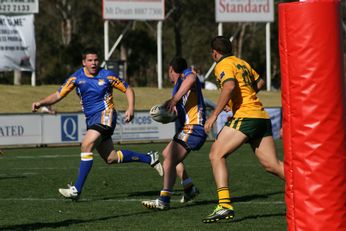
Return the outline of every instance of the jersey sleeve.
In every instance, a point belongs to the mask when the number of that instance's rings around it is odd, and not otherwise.
[[[65,96],[75,88],[75,83],[76,77],[72,76],[68,78],[63,85],[59,88],[58,93],[60,97],[64,97]]]
[[[260,76],[259,75],[255,70],[251,68],[251,74],[253,78],[254,81],[256,82],[260,80]]]
[[[215,69],[215,75],[217,80],[220,84],[222,87],[225,82],[232,80],[234,81],[236,77],[235,78],[234,69],[231,65],[226,65],[222,63],[221,63],[217,65]]]
[[[190,68],[189,68],[183,71],[183,78],[184,78],[189,75],[194,74],[192,75],[196,75],[196,71],[194,69]]]
[[[113,75],[107,77],[107,78],[109,81],[112,87],[117,89],[123,92],[127,92],[126,91],[128,87],[128,85],[126,81],[121,78],[120,78],[116,76],[111,76]]]

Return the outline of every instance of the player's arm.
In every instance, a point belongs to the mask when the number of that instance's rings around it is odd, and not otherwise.
[[[65,82],[59,89],[58,91],[53,93],[42,100],[32,103],[32,112],[36,112],[40,107],[45,106],[50,106],[58,102],[62,99],[70,92],[75,88],[75,84],[74,82],[76,79],[77,78],[73,76],[69,78],[65,81]]]
[[[174,109],[176,105],[179,101],[191,88],[191,87],[195,84],[197,76],[195,72],[192,73],[186,76],[186,78],[182,83],[179,89],[173,97],[165,103],[166,106],[171,112],[175,110]]]
[[[229,101],[231,97],[232,92],[235,86],[235,81],[233,80],[229,80],[225,82],[224,81],[221,91],[220,95],[217,101],[217,104],[215,108],[208,119],[207,120],[204,127],[206,133],[208,133],[211,129],[213,126],[213,125],[221,111],[223,110]]]
[[[252,86],[256,93],[263,89],[265,85],[265,81],[261,78],[257,72],[249,66],[249,67],[251,71],[250,72],[252,73],[250,73],[253,77],[254,81],[253,86]]]
[[[128,86],[125,92],[127,99],[128,103],[128,107],[125,113],[125,122],[131,122],[134,116],[135,98],[135,94],[133,89],[129,86]]]
[[[263,89],[265,85],[265,81],[261,78],[259,78],[256,82],[256,90],[255,88],[256,93]]]
[[[123,80],[123,79],[116,76],[115,73],[111,73],[111,75],[106,78],[109,80],[112,87],[117,89],[126,94],[128,105],[128,107],[126,111],[125,112],[125,122],[131,122],[134,116],[135,98],[134,90]]]
[[[61,100],[63,97],[60,96],[59,92],[55,92],[45,98],[39,101],[35,102],[32,103],[32,112],[36,112],[40,107],[45,106],[49,106],[54,104]]]

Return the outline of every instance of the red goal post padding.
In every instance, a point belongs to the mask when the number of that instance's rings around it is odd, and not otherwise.
[[[336,0],[307,1],[279,4],[279,41],[282,83],[283,128],[284,153],[286,184],[285,200],[286,198],[288,230],[317,231],[327,230],[340,231],[346,231],[346,161],[345,82],[343,66],[343,47],[341,26],[340,1]]]

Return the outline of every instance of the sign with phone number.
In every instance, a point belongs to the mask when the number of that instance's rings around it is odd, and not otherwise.
[[[37,0],[0,0],[0,14],[2,13],[9,14],[36,13],[40,12],[39,11],[39,1]]]

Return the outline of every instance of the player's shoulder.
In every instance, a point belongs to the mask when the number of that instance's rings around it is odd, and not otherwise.
[[[83,67],[80,67],[80,68],[76,70],[73,74],[70,75],[70,77],[76,77],[76,78],[81,76],[84,75]]]
[[[196,77],[196,71],[192,68],[188,68],[184,70],[182,74],[183,79],[184,79],[188,76],[191,75],[195,75]]]
[[[113,77],[117,77],[117,75],[114,71],[105,69],[103,68],[102,67],[99,71],[99,75],[106,78],[111,76]]]

